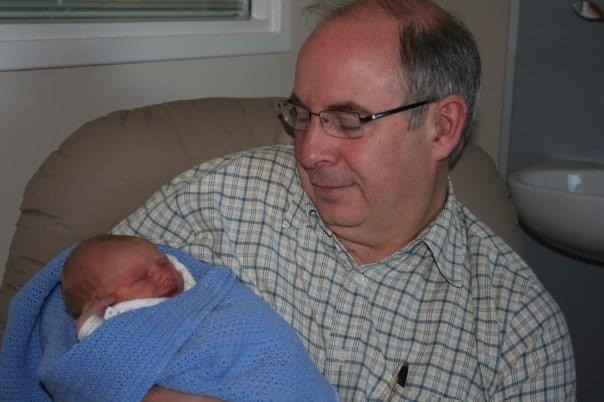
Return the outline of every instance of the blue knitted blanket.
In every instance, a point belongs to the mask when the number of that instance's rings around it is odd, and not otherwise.
[[[160,246],[164,252],[175,255],[191,272],[199,284],[188,291],[156,306],[128,312],[111,319],[80,343],[76,342],[73,319],[66,313],[60,286],[60,277],[63,264],[70,250],[63,251],[35,276],[14,298],[11,304],[5,336],[0,355],[0,401],[140,401],[154,384],[167,388],[193,394],[211,396],[227,401],[337,401],[336,393],[314,366],[294,331],[273,311],[244,285],[226,268],[209,266],[178,250]]]

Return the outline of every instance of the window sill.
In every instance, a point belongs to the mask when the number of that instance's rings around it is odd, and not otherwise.
[[[106,64],[184,59],[283,52],[290,50],[290,28],[291,0],[253,0],[252,5],[252,19],[244,21],[157,22],[67,23],[36,23],[0,24],[0,71]]]

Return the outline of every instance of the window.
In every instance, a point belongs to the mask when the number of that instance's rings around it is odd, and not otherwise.
[[[236,18],[227,20],[224,15],[212,17],[209,13],[197,20],[158,16],[157,5],[195,3],[195,0],[166,1],[158,0],[114,0],[110,1],[68,0],[47,0],[47,2],[62,3],[63,8],[54,8],[53,22],[42,21],[37,17],[37,22],[31,21],[32,17],[12,17],[11,21],[0,21],[0,71],[51,67],[153,61],[221,56],[281,52],[289,50],[289,31],[291,0],[210,1],[210,3],[237,4],[245,11],[247,2],[248,18],[242,17],[238,11]],[[140,17],[132,18],[133,10],[127,11],[131,14],[127,21],[123,10],[114,9],[111,22],[107,15],[101,19],[89,17],[84,20],[75,20],[66,14],[77,12],[74,8],[66,9],[68,3],[78,3],[80,8],[85,4],[147,4]],[[7,4],[19,4],[24,14],[24,3],[31,6],[29,12],[42,15],[40,3],[44,0],[18,0],[10,1],[0,0],[0,9],[7,13]],[[157,7],[154,11],[150,4]]]
[[[0,0],[0,19],[16,21],[22,20],[35,21],[90,20],[134,20],[183,19],[187,20],[208,19],[249,19],[249,12],[250,0],[104,0]]]

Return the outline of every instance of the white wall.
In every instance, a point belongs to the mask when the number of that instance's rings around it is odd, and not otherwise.
[[[165,62],[6,72],[0,72],[0,186],[2,193],[0,200],[0,275],[3,274],[9,246],[18,216],[22,194],[28,180],[50,152],[56,148],[71,132],[89,120],[115,110],[131,108],[170,100],[214,96],[287,96],[291,88],[295,59],[298,46],[308,34],[309,26],[301,17],[301,10],[308,0],[294,0],[292,7],[292,45],[289,53]]]
[[[474,127],[474,136],[473,141],[479,145],[498,163],[499,157],[500,140],[502,136],[502,127],[504,123],[503,106],[505,87],[506,50],[507,46],[511,0],[437,0],[441,5],[462,18],[474,34],[481,54],[483,64],[481,92],[479,102],[477,120]]]
[[[563,159],[604,162],[604,139],[601,118],[604,107],[604,82],[602,75],[604,60],[603,25],[578,18],[572,10],[570,2],[553,2],[549,0],[520,1],[516,73],[513,101],[512,129],[509,150],[510,173],[547,159]],[[577,400],[582,401],[602,401],[602,376],[601,363],[604,359],[604,344],[601,337],[604,332],[604,316],[601,311],[604,306],[604,262],[583,260],[548,245],[526,230],[523,234],[524,257],[561,307],[566,319],[572,337],[577,379]],[[563,212],[573,214],[573,210]]]
[[[292,47],[290,53],[280,54],[152,63],[7,72],[0,72],[0,186],[2,193],[0,200],[0,276],[4,271],[4,265],[17,218],[22,194],[27,181],[47,155],[59,145],[66,136],[86,121],[115,110],[136,107],[170,100],[211,96],[286,96],[290,91],[297,48],[310,30],[301,17],[301,8],[311,0],[294,0],[293,4]],[[442,4],[463,17],[475,34],[484,57],[485,77],[481,102],[477,141],[496,161],[499,145],[503,91],[503,73],[507,24],[507,7],[509,0],[485,2],[481,0],[440,0]]]

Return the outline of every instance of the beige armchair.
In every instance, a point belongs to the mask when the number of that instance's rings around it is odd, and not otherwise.
[[[205,99],[170,102],[132,110],[115,112],[87,123],[68,137],[60,147],[49,156],[29,182],[23,197],[21,212],[12,242],[0,292],[0,336],[3,332],[10,299],[40,268],[62,249],[90,235],[106,232],[135,209],[158,188],[181,171],[206,160],[253,147],[276,143],[286,143],[291,140],[283,130],[277,117],[277,98],[209,98]],[[458,198],[516,250],[520,251],[520,238],[516,214],[505,186],[488,155],[475,145],[470,144],[453,170],[452,177]]]

